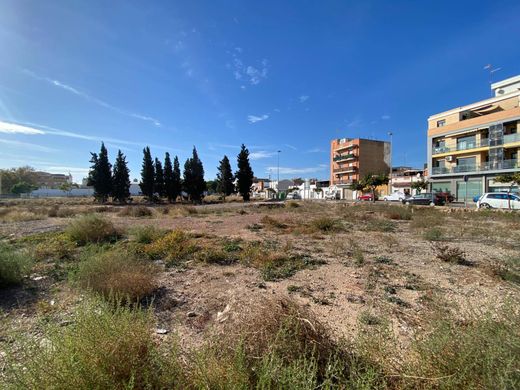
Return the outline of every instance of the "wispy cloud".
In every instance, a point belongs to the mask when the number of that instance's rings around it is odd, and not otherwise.
[[[40,81],[44,81],[54,86],[62,89],[66,91],[82,98],[88,101],[123,115],[137,119],[153,123],[154,125],[158,127],[162,126],[161,122],[157,119],[150,116],[125,110],[104,101],[88,94],[76,88],[66,84],[58,80],[53,79],[46,77],[41,76],[29,70],[25,69],[24,68],[23,73],[35,79]]]
[[[140,142],[131,141],[102,136],[85,134],[59,129],[39,124],[29,122],[19,123],[15,123],[0,121],[3,127],[0,128],[7,128],[10,126],[18,126],[26,128],[25,133],[23,134],[36,135],[44,135],[59,136],[97,142],[104,142],[108,145],[111,144],[116,147],[123,149],[124,148],[118,145],[136,146],[141,148],[147,145],[152,148],[184,153],[185,151],[163,145],[150,144],[144,141]]]
[[[276,156],[276,152],[264,151],[254,151],[256,152],[251,152],[249,156],[251,160],[256,160],[273,157],[275,154]]]
[[[46,152],[56,152],[59,150],[40,145],[31,143],[24,142],[13,140],[0,139],[0,144],[8,145],[13,146],[17,148],[26,149],[35,151]]]
[[[387,114],[381,116],[382,121],[383,120],[387,120],[391,119],[391,116],[389,115],[385,115]]]
[[[347,127],[349,128],[361,126],[360,125],[364,122],[360,119],[356,119],[349,121],[345,120],[346,124]]]
[[[280,167],[279,170],[280,174],[306,174],[317,173],[325,171],[328,167],[328,166],[324,164],[320,164],[320,165],[313,167],[295,168],[297,167]],[[269,170],[275,171],[279,168],[275,167],[267,167],[266,173],[267,172],[271,171]]]
[[[298,98],[300,102],[300,103],[304,103],[306,101],[311,97],[307,95],[302,95]]]
[[[15,134],[19,134],[34,135],[43,134],[45,133],[41,130],[13,123],[6,122],[0,121],[0,133]]]
[[[326,151],[320,148],[312,148],[314,149],[310,149],[305,152],[307,153],[325,153]]]
[[[285,144],[283,145],[290,149],[294,150],[298,150],[298,148],[292,145],[288,144]]]
[[[269,118],[269,115],[265,114],[264,115],[258,116],[252,115],[248,115],[247,119],[249,123],[253,124],[258,122],[263,121]]]

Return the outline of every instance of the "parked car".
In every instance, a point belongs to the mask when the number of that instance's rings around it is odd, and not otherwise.
[[[384,201],[401,201],[401,202],[407,198],[408,196],[405,194],[401,192],[394,192],[394,193],[387,195],[386,194],[383,198]]]
[[[455,199],[453,195],[449,192],[435,192],[435,195],[438,197],[443,198],[445,203],[450,203],[454,201]]]
[[[340,199],[339,193],[337,192],[332,192],[330,193],[325,193],[324,198],[324,199],[329,200],[336,200]]]
[[[286,197],[287,200],[296,200],[301,199],[301,196],[296,192],[290,192],[292,193],[288,193]]]
[[[373,201],[373,195],[371,194],[364,194],[359,196],[358,196],[357,200],[360,201]],[[375,200],[377,200],[378,199],[376,195]]]
[[[478,199],[477,204],[477,208],[489,209],[490,208],[507,209],[511,208],[516,210],[520,209],[520,197],[514,194],[507,193],[503,192],[496,192],[494,193],[485,193]]]
[[[428,205],[432,206],[437,205],[444,205],[446,201],[444,197],[438,195],[438,193],[421,193],[413,196],[402,201],[405,205]]]

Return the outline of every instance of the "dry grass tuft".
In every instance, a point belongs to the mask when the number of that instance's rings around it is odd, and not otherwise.
[[[118,214],[119,216],[126,217],[140,218],[141,217],[149,217],[153,215],[153,211],[149,208],[145,206],[140,205],[136,205],[134,206],[125,206]]]
[[[82,216],[72,221],[67,228],[66,232],[71,239],[79,245],[84,245],[88,243],[97,243],[107,241],[113,241],[121,236],[120,232],[116,229],[112,223],[106,219],[94,214]]]

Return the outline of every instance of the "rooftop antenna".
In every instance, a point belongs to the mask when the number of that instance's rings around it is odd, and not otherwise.
[[[484,66],[484,70],[488,70],[489,72],[489,81],[490,87],[493,82],[493,74],[498,71],[502,69],[501,67],[497,68],[492,68],[494,67],[490,64],[488,64]],[[491,89],[491,96],[493,96],[493,92]]]

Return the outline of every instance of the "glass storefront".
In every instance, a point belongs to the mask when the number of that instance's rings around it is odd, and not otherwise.
[[[451,192],[451,182],[447,181],[445,182],[433,182],[432,185],[432,192]]]
[[[466,200],[471,201],[474,197],[482,195],[482,181],[470,181],[466,182],[462,181],[457,181],[456,186],[457,186],[456,201],[465,201],[466,193],[467,189],[467,196]]]

